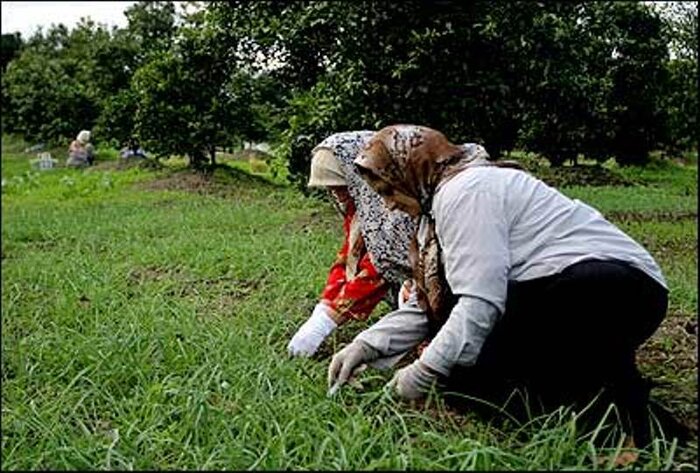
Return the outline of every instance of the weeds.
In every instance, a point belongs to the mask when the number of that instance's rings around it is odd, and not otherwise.
[[[597,458],[617,452],[600,448],[576,428],[576,413],[563,410],[524,423],[488,423],[476,415],[452,412],[437,395],[418,408],[394,401],[380,390],[389,374],[368,369],[361,390],[344,389],[334,398],[326,397],[325,375],[330,349],[315,359],[288,359],[284,348],[291,333],[309,314],[340,242],[340,222],[331,207],[278,184],[222,167],[206,179],[192,178],[182,170],[112,169],[32,171],[16,142],[14,151],[3,148],[2,245],[2,469],[499,469],[614,469],[613,464],[597,464]],[[694,219],[665,220],[650,218],[620,220],[625,230],[648,245],[668,276],[674,317],[696,318],[697,236]],[[644,188],[571,188],[565,190],[608,212],[697,212],[695,186],[686,197],[684,189],[697,170],[685,167],[640,172],[653,183]],[[633,467],[643,469],[697,469],[697,451],[660,437]],[[673,380],[667,398],[692,411],[694,401],[673,391],[680,386],[697,394],[697,381],[688,370],[676,373],[673,359],[665,363],[647,365]],[[349,339],[364,326],[358,323],[333,336],[325,349]],[[661,333],[649,350],[667,350],[662,337],[672,332]],[[667,186],[654,172],[672,176]],[[371,320],[387,309],[382,304]]]

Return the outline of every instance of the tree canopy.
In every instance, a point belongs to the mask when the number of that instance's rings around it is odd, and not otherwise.
[[[582,155],[603,161],[613,156],[620,164],[644,163],[651,149],[696,149],[697,77],[697,9],[677,1],[664,11],[640,2],[489,2],[361,0],[357,1],[239,1],[198,3],[194,13],[178,12],[174,2],[138,2],[127,9],[128,27],[109,30],[86,19],[70,32],[60,24],[17,45],[3,35],[3,130],[21,132],[36,140],[65,141],[81,128],[95,129],[96,138],[117,143],[137,134],[157,155],[183,154],[196,166],[214,162],[216,147],[263,139],[276,145],[276,158],[289,168],[292,179],[303,183],[312,146],[332,132],[353,129],[376,129],[394,123],[418,123],[439,129],[456,142],[481,142],[495,157],[517,148],[536,152],[558,165]]]

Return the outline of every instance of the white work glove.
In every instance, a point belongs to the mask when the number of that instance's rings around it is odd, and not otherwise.
[[[404,309],[408,307],[417,307],[417,293],[415,289],[415,285],[412,279],[406,279],[402,285],[398,293],[398,309]]]
[[[317,303],[312,314],[291,339],[287,347],[288,352],[292,356],[312,356],[326,337],[331,334],[337,326],[336,322],[330,317],[330,308],[323,303]]]
[[[424,363],[417,359],[411,364],[397,371],[385,388],[391,392],[406,400],[416,400],[425,397],[433,385],[440,386],[444,384],[439,381],[437,372],[431,369]]]
[[[362,341],[355,340],[334,355],[329,366],[328,373],[328,384],[332,395],[340,386],[348,382],[353,376],[362,366],[378,358],[380,353]]]

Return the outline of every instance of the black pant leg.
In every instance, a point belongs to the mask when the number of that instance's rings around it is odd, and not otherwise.
[[[654,332],[665,315],[667,304],[667,290],[638,270],[619,262],[588,261],[573,265],[561,273],[540,279],[509,284],[506,312],[486,340],[475,366],[454,370],[449,388],[489,397],[496,403],[502,402],[514,387],[522,387],[528,391],[530,399],[547,408],[570,404],[584,405],[604,388],[608,389],[614,400],[627,408],[624,416],[636,417],[640,436],[645,437],[644,422],[639,420],[648,396],[648,389],[643,383],[634,363],[635,349]]]

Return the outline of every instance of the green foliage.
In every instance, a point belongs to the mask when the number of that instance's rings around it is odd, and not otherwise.
[[[421,408],[387,399],[380,390],[390,374],[369,369],[361,379],[363,388],[342,390],[336,398],[326,398],[325,375],[329,358],[289,360],[284,349],[288,339],[312,309],[340,241],[340,222],[333,209],[286,186],[280,187],[217,167],[208,183],[218,192],[186,192],[186,188],[163,187],[164,182],[185,183],[192,172],[61,168],[33,173],[26,154],[14,153],[27,145],[3,136],[2,179],[13,180],[29,172],[38,185],[23,184],[2,194],[2,336],[3,470],[40,469],[254,469],[355,470],[368,469],[459,470],[614,470],[611,462],[597,464],[598,455],[615,455],[617,443],[602,449],[576,429],[576,413],[566,408],[522,425],[487,421],[474,414],[449,411],[437,395]],[[645,237],[669,278],[672,303],[692,320],[697,310],[696,263],[687,247],[698,240],[693,220],[671,223],[654,219],[630,221],[626,229],[636,237]],[[649,181],[649,187],[617,189],[616,209],[633,200],[636,209],[651,215],[660,207],[670,209],[686,183],[696,182],[698,170],[666,163],[646,168],[626,167],[621,171]],[[658,438],[633,467],[642,470],[697,470],[697,448],[677,446],[671,438]],[[332,352],[364,326],[346,326],[325,343]],[[657,365],[662,375],[675,373],[674,359]],[[661,188],[648,199],[641,198],[653,185]],[[656,198],[665,191],[671,198],[657,205]],[[687,400],[689,413],[695,408],[696,397]],[[677,207],[696,203],[693,195]]]
[[[137,53],[139,62],[143,62],[144,57],[154,54],[158,54],[168,49],[176,32],[176,14],[174,1],[139,1],[127,8],[124,13],[128,21],[127,31],[131,39],[138,44]]]
[[[215,146],[230,143],[236,139],[247,138],[260,138],[266,135],[255,106],[258,82],[244,72],[232,70],[231,66],[217,54],[221,51],[214,45],[214,39],[194,26],[180,29],[178,43],[168,51],[154,57],[136,72],[133,85],[138,104],[135,116],[135,127],[147,148],[161,155],[178,154],[187,155],[193,167],[201,167],[207,160],[215,164]]]
[[[698,40],[697,36],[698,26],[698,4],[691,2],[671,2],[665,10],[664,23],[666,34],[669,38],[672,57],[667,66],[669,73],[669,83],[665,107],[668,114],[668,136],[664,144],[673,153],[677,153],[682,150],[698,150],[697,124],[698,104]]]
[[[120,147],[135,135],[135,118],[138,108],[138,96],[130,86],[107,97],[103,102],[103,109],[95,124],[95,134],[104,137],[109,137],[107,141],[111,146]]]
[[[668,114],[668,136],[664,143],[671,153],[678,153],[684,150],[698,150],[697,122],[698,110],[698,71],[697,60],[675,59],[668,62],[669,78],[669,84],[665,107]]]
[[[482,142],[493,156],[499,156],[519,144],[543,155],[556,166],[581,154],[602,161],[614,156],[621,163],[645,162],[649,150],[661,144],[666,132],[665,98],[668,84],[665,71],[667,38],[658,15],[648,6],[633,2],[532,3],[440,2],[434,5],[411,1],[397,3],[369,0],[347,4],[340,2],[237,2],[211,2],[208,21],[215,31],[227,31],[224,41],[239,42],[233,56],[248,67],[265,67],[255,63],[264,55],[274,66],[271,75],[286,93],[287,106],[281,111],[286,120],[276,126],[281,140],[280,156],[289,163],[291,177],[301,183],[308,168],[308,151],[315,141],[336,130],[377,128],[394,123],[418,123],[438,128],[455,141]]]
[[[66,143],[81,129],[92,129],[103,108],[103,101],[128,85],[133,67],[134,45],[126,35],[117,32],[113,35],[103,27],[85,19],[69,32],[63,25],[53,26],[45,35],[40,31],[30,39],[20,55],[12,61],[3,77],[3,93],[7,98],[9,110],[3,110],[3,121],[8,131],[23,132],[29,140],[55,143]],[[111,138],[95,136],[95,141]]]
[[[649,151],[658,146],[663,138],[665,119],[661,105],[666,80],[664,62],[668,56],[666,41],[662,34],[662,25],[658,15],[640,5],[615,2],[616,12],[613,28],[620,32],[620,40],[616,44],[617,57],[611,69],[613,87],[608,102],[608,107],[611,112],[614,133],[610,146],[612,153],[620,164],[643,163],[647,160]]]
[[[0,41],[1,65],[3,74],[4,73],[9,62],[18,55],[24,44],[20,33],[14,33],[10,34],[2,34]]]
[[[677,2],[664,9],[645,2],[439,2],[368,0],[349,2],[263,0],[201,3],[194,13],[184,13],[189,2],[181,2],[179,15],[175,2],[137,2],[127,8],[128,27],[110,30],[86,20],[70,31],[61,24],[29,39],[2,78],[3,130],[24,133],[31,139],[66,142],[81,128],[94,130],[95,139],[116,144],[135,134],[160,155],[183,154],[196,166],[214,161],[213,148],[235,146],[244,141],[272,141],[278,151],[272,168],[301,184],[306,178],[310,147],[332,132],[355,129],[376,129],[395,123],[417,123],[440,129],[455,142],[481,142],[495,158],[517,147],[541,154],[555,166],[583,155],[602,162],[612,157],[622,164],[645,163],[650,150],[662,148],[674,153],[697,146],[696,129],[697,97],[697,8]]]
[[[20,131],[33,142],[46,141],[54,143],[65,143],[81,129],[90,129],[99,112],[93,90],[68,70],[71,64],[27,48],[19,57],[10,63],[7,71],[3,76],[3,85],[7,91],[11,113],[6,116],[4,120],[6,129],[10,131]]]
[[[665,21],[665,26],[670,41],[669,48],[674,56],[681,59],[687,59],[694,60],[697,64],[698,52],[698,5],[696,2],[682,1],[673,1],[666,4],[659,11]]]
[[[567,4],[555,3],[545,6],[533,25],[523,54],[529,59],[531,74],[527,74],[524,96],[529,98],[522,131],[522,143],[526,148],[542,154],[554,165],[560,165],[567,160],[576,161],[579,154],[602,161],[614,156],[620,164],[644,163],[650,150],[659,145],[664,131],[662,104],[666,88],[664,63],[667,57],[666,39],[661,30],[661,21],[653,11],[644,5],[630,2],[589,2]]]
[[[483,141],[495,155],[512,146],[516,134],[514,108],[508,104],[515,103],[512,87],[501,82],[509,75],[499,58],[502,51],[498,41],[490,41],[480,32],[478,18],[489,11],[485,4],[475,8],[443,2],[437,10],[422,2],[393,3],[367,1],[349,4],[338,2],[256,2],[254,8],[246,3],[213,3],[211,21],[221,30],[245,31],[247,42],[243,43],[238,58],[245,62],[261,54],[274,58],[277,63],[271,75],[286,92],[287,106],[282,112],[287,121],[281,126],[282,156],[289,160],[290,174],[300,181],[306,172],[310,147],[328,134],[340,130],[378,128],[395,122],[415,122],[439,128],[455,139]]]

